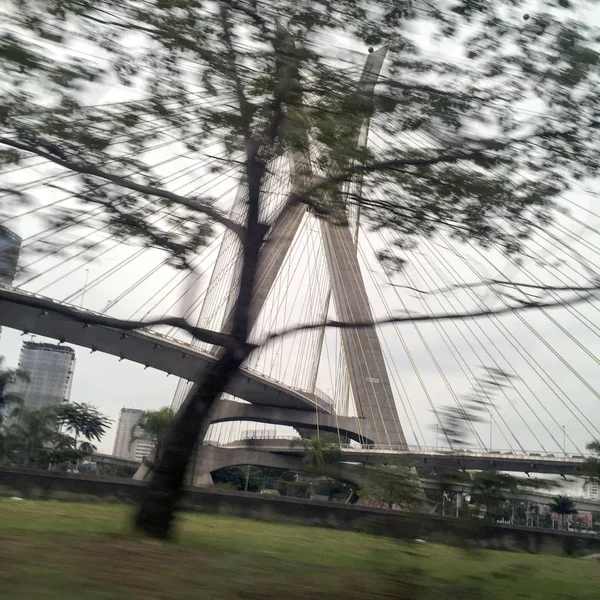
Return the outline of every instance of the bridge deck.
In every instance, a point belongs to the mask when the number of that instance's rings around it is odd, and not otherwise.
[[[180,340],[147,330],[132,331],[123,336],[121,331],[106,326],[87,324],[86,317],[102,315],[14,288],[0,285],[0,325],[39,335],[96,350],[166,372],[190,381],[199,381],[210,365],[217,360],[215,356]],[[318,407],[319,411],[330,414],[334,412],[332,406],[326,401],[304,391],[294,389],[243,366],[226,391],[230,394],[255,404],[314,411]],[[61,305],[77,312],[77,319],[60,314]]]
[[[405,459],[418,466],[472,470],[494,469],[500,471],[569,475],[577,476],[584,461],[584,457],[576,457],[570,456],[560,457],[531,454],[511,454],[491,452],[457,451],[444,451],[404,449],[341,447],[342,457],[345,462],[369,463],[383,463],[390,462],[394,459]],[[290,439],[249,439],[231,443],[223,447],[232,450],[250,450],[278,454],[297,455],[303,453],[303,448],[293,445]]]

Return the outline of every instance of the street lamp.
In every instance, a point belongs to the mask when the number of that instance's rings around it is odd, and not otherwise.
[[[563,453],[566,457],[566,429],[564,425],[562,426],[563,432]]]

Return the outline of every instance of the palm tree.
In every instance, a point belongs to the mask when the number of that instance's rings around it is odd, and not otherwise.
[[[0,355],[0,459],[6,458],[7,448],[7,438],[5,428],[2,427],[4,418],[8,412],[8,407],[22,405],[22,399],[11,391],[11,387],[18,381],[29,381],[29,375],[24,371],[17,369],[13,369],[3,368],[4,361],[4,357]]]
[[[335,465],[340,462],[341,454],[338,438],[335,434],[326,434],[322,436],[314,436],[309,440],[304,438],[294,441],[294,444],[302,446],[304,450],[304,455],[302,461],[306,471],[316,474],[323,474],[326,472],[330,472]]]
[[[37,410],[31,410],[18,407],[10,414],[16,418],[6,429],[6,446],[7,454],[12,461],[27,466],[46,467],[50,461],[49,455],[50,448],[55,440],[57,429],[56,413],[53,406]]]
[[[5,407],[11,404],[18,404],[23,401],[16,395],[9,391],[12,385],[13,385],[20,380],[25,382],[29,381],[29,375],[24,371],[17,369],[11,369],[3,368],[4,361],[4,357],[0,355],[0,411]],[[1,418],[1,411],[0,413],[0,420]]]
[[[154,462],[159,457],[162,451],[162,445],[165,434],[170,427],[173,421],[174,415],[170,408],[165,407],[160,409],[152,411],[145,411],[138,422],[132,428],[132,433],[130,447],[136,440],[142,440],[149,441],[154,443],[153,458]]]
[[[565,528],[565,515],[572,515],[579,514],[575,507],[575,503],[573,499],[567,496],[557,495],[549,506],[550,510],[554,513],[561,515],[561,525],[564,530]]]
[[[14,463],[43,468],[49,465],[71,463],[91,454],[97,449],[90,443],[94,440],[99,441],[107,430],[111,420],[101,414],[93,407],[82,404],[63,403],[57,406],[44,407],[38,410],[26,409],[19,405],[11,413],[11,422],[5,429],[4,447],[7,458]],[[80,443],[80,436],[84,438]]]
[[[79,403],[63,403],[58,406],[56,410],[57,420],[58,424],[63,426],[64,430],[73,434],[76,442],[81,435],[88,443],[93,440],[100,441],[106,432],[112,420],[100,413],[95,407]]]
[[[94,453],[96,448],[91,441],[100,441],[108,429],[112,420],[99,412],[95,407],[80,403],[62,403],[55,408],[57,426],[62,427],[62,431],[57,430],[50,462],[57,464],[75,462],[78,469],[80,460]],[[84,438],[80,443],[80,436]]]

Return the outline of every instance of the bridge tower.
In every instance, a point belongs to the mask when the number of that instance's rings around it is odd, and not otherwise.
[[[358,419],[364,422],[369,433],[368,439],[376,444],[398,447],[407,447],[396,407],[381,345],[374,327],[341,330],[341,340]],[[347,215],[343,215],[342,224],[333,223],[325,219],[320,220],[321,235],[330,281],[330,292],[327,301],[332,297],[339,320],[361,322],[372,320],[370,305],[357,254],[357,236],[353,234]],[[256,286],[250,312],[250,326],[254,326],[275,283],[308,208],[294,200],[293,191],[305,187],[313,176],[309,152],[289,151],[288,156],[291,174],[292,191],[274,221],[260,255],[256,280]],[[356,89],[352,93],[368,100],[364,116],[349,128],[348,135],[351,143],[360,148],[366,147],[372,110],[372,98],[387,52],[385,47],[369,53]],[[219,251],[216,265],[199,319],[199,325],[206,326],[204,322],[211,297],[222,292],[218,289],[217,278],[222,266],[239,255],[236,236],[226,232]],[[242,181],[230,215],[234,219],[242,219],[245,198],[245,187]],[[177,410],[193,393],[181,381],[172,404]],[[341,186],[331,194],[331,201],[346,213],[345,189]],[[230,304],[222,317],[221,330],[226,331],[230,328],[231,308]],[[330,167],[330,175],[340,172],[349,165],[335,164]],[[235,286],[240,263],[234,265],[232,282]],[[207,424],[199,439],[204,439],[209,423]],[[298,429],[305,436],[305,430]]]

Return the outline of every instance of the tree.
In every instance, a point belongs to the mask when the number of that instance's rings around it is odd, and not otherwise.
[[[581,472],[586,477],[589,482],[600,484],[600,459],[598,458],[600,455],[600,440],[595,440],[587,444],[586,448],[595,455],[593,456],[587,457],[584,461]]]
[[[285,152],[295,157],[298,176],[282,212],[303,204],[320,217],[339,224],[347,221],[346,205],[360,206],[363,220],[388,233],[404,248],[419,236],[448,235],[517,253],[528,235],[547,224],[553,213],[553,201],[575,181],[595,172],[600,165],[596,144],[599,110],[595,86],[600,62],[593,48],[598,32],[563,0],[554,0],[526,24],[513,0],[491,2],[424,0],[345,0],[341,3],[328,0],[219,0],[211,3],[200,0],[8,0],[4,11],[0,53],[6,91],[0,105],[0,161],[11,168],[34,156],[75,175],[67,181],[51,181],[53,187],[80,201],[76,209],[55,215],[58,222],[77,220],[90,205],[102,207],[86,225],[109,227],[122,237],[162,249],[175,266],[190,269],[190,259],[218,228],[228,228],[241,247],[240,275],[226,332],[207,331],[174,316],[154,321],[183,327],[199,340],[221,347],[219,359],[194,387],[176,417],[137,517],[137,526],[153,536],[167,537],[198,435],[203,436],[214,404],[255,345],[248,343],[251,304],[258,265],[270,250],[269,223],[264,221],[266,181],[274,175],[275,159]],[[187,196],[173,192],[149,165],[146,152],[165,138],[181,140],[181,152],[198,153],[208,143],[219,142],[223,152],[213,167],[221,171],[237,166],[247,189],[245,212],[239,219],[227,217],[212,198]],[[388,69],[373,100],[355,89],[355,79],[331,53],[331,35],[354,45],[389,46]],[[438,37],[464,50],[467,63],[432,58],[411,33],[425,21]],[[136,90],[136,100],[86,107],[85,97],[116,79]],[[384,148],[358,146],[361,124],[369,117],[387,138]],[[562,301],[517,301],[497,313],[580,301],[578,296]],[[150,324],[89,315],[85,319],[125,330]],[[8,182],[2,189],[19,204],[28,200],[27,191]],[[517,112],[521,103],[534,98],[543,106],[539,114]],[[72,36],[83,36],[91,51],[78,55]],[[402,316],[393,320],[430,320],[453,315]],[[308,139],[319,143],[319,156],[308,156]],[[77,311],[63,305],[59,310],[72,318],[81,319]],[[373,326],[369,323],[326,323],[338,327]],[[44,300],[33,297],[25,302],[44,310]],[[397,256],[381,256],[391,266],[402,264]],[[360,180],[361,186],[348,187],[346,183]],[[49,59],[49,47],[60,49]]]
[[[51,447],[57,439],[57,425],[54,407],[50,407],[34,410],[18,407],[13,411],[11,421],[6,430],[6,442],[7,456],[12,462],[28,467],[46,468],[50,462]]]
[[[92,442],[95,441],[99,442],[106,433],[111,424],[112,420],[98,411],[95,407],[82,403],[62,403],[55,408],[56,421],[59,427],[53,448],[53,454],[50,458],[53,463],[77,461],[94,453],[96,449]],[[85,438],[80,442],[79,437]]]
[[[390,510],[396,506],[403,508],[412,509],[422,508],[425,501],[420,486],[418,477],[409,467],[396,465],[379,465],[375,467],[365,468],[364,475],[366,482],[358,492],[359,496],[373,502],[385,504]]]
[[[513,494],[518,490],[518,479],[513,476],[495,471],[483,471],[475,474],[473,478],[472,489],[472,502],[481,507],[485,507],[485,518],[495,520],[504,516],[507,496]]]
[[[103,415],[94,407],[86,404],[69,402],[60,404],[56,410],[56,417],[58,425],[63,427],[66,432],[71,432],[77,440],[80,436],[85,438],[89,442],[95,440],[99,442],[107,431],[113,420]]]
[[[3,368],[4,357],[0,355],[0,424],[1,426],[3,413],[9,408],[11,404],[18,404],[22,402],[21,398],[10,391],[12,386],[18,381],[28,381],[29,377],[27,373],[21,370],[17,369]]]
[[[303,438],[294,441],[294,445],[302,447],[304,451],[302,462],[305,472],[312,476],[309,482],[299,482],[297,474],[288,472],[292,476],[292,480],[287,480],[282,476],[280,480],[280,487],[286,495],[292,495],[304,497],[310,496],[311,492],[321,495],[326,495],[331,499],[344,494],[348,496],[350,489],[347,484],[341,481],[342,477],[340,470],[342,455],[338,436],[330,432],[307,439]]]
[[[22,403],[22,399],[11,391],[11,387],[19,380],[27,381],[29,377],[26,373],[18,369],[8,369],[3,367],[4,361],[4,357],[0,355],[0,459],[4,457],[6,452],[5,443],[6,445],[5,433],[2,426],[6,415],[8,414],[11,408]]]
[[[551,489],[557,486],[555,482],[548,480],[518,477],[493,470],[485,470],[474,474],[472,478],[472,502],[486,509],[486,517],[493,520],[502,518],[506,515],[507,499],[511,496],[518,496],[519,490],[530,488],[538,490],[543,489]]]
[[[155,445],[152,453],[153,457],[152,463],[148,463],[152,467],[160,457],[162,450],[162,445],[166,434],[173,422],[173,413],[170,408],[164,407],[160,409],[151,411],[145,411],[138,422],[132,428],[131,444],[138,440],[143,440],[151,442]]]
[[[579,514],[575,507],[575,503],[573,499],[567,496],[562,495],[558,495],[554,497],[553,502],[549,505],[549,509],[553,512],[561,516],[561,525],[564,530],[566,528],[565,519],[565,515],[574,515]]]
[[[93,407],[76,403],[71,404],[65,403],[36,410],[27,409],[20,407],[13,411],[10,425],[6,429],[6,444],[8,457],[17,464],[45,468],[51,465],[67,464],[75,462],[95,452],[97,448],[91,443],[93,440],[100,441],[108,429],[111,419],[101,414]]]
[[[341,459],[341,452],[338,437],[334,434],[323,434],[325,435],[315,436],[309,439],[302,438],[294,442],[303,448],[304,452],[302,460],[303,465],[308,473],[315,475],[333,474]]]

